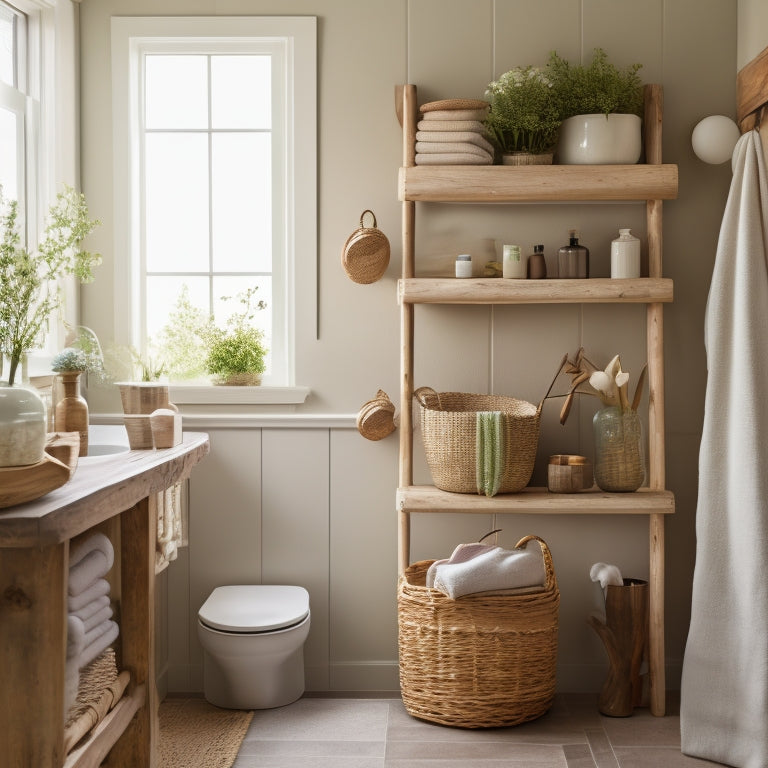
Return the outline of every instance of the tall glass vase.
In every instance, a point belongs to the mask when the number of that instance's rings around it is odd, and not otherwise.
[[[613,406],[604,408],[597,412],[593,419],[594,445],[595,454],[594,467],[594,476],[595,482],[601,490],[611,492],[631,492],[636,490],[643,484],[645,473],[642,427],[638,413],[633,409]]]
[[[56,404],[54,425],[57,432],[79,432],[80,442],[79,457],[86,456],[88,451],[88,430],[89,414],[87,402],[80,394],[80,378],[82,371],[65,371],[59,373],[64,394],[63,398]]]

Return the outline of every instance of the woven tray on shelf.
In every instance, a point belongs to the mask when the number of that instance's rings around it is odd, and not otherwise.
[[[526,536],[515,546],[522,547],[533,539],[541,544],[547,579],[544,589],[534,592],[482,593],[451,599],[441,592],[425,586],[427,570],[433,561],[420,561],[407,568],[398,583],[398,617],[401,696],[406,709],[412,716],[445,725],[467,728],[486,728],[516,725],[542,716],[550,707],[554,698],[558,627],[559,594],[551,554],[545,542],[535,536]]]
[[[419,408],[421,430],[426,457],[434,485],[441,490],[463,493],[474,493],[478,492],[476,467],[477,445],[477,413],[485,411],[501,411],[501,429],[504,454],[504,465],[497,493],[513,493],[522,490],[528,483],[532,474],[537,451],[542,404],[536,405],[509,396],[446,392],[439,393],[423,386],[414,392]]]

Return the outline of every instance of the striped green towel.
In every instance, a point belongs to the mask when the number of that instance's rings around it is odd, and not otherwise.
[[[491,497],[498,493],[504,465],[502,427],[502,416],[500,411],[481,411],[476,413],[476,481],[478,493]]]

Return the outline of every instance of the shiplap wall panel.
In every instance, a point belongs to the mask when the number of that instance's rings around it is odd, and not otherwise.
[[[262,582],[268,584],[302,585],[309,591],[311,618],[310,634],[305,645],[305,661],[308,685],[315,689],[328,687],[329,583],[329,539],[330,523],[329,500],[329,429],[262,429]]]

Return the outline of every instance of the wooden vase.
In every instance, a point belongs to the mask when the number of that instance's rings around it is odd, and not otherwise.
[[[609,662],[609,673],[599,697],[598,708],[601,713],[608,716],[623,717],[631,715],[635,706],[640,704],[642,696],[641,666],[647,646],[648,628],[648,582],[635,579],[624,579],[624,586],[607,585],[606,590],[606,610],[605,623],[595,615],[589,617],[589,622],[605,645]]]
[[[56,404],[54,422],[56,432],[78,432],[80,439],[79,457],[86,456],[88,451],[88,436],[89,414],[87,401],[80,395],[80,378],[82,371],[67,371],[59,373],[64,394],[63,398]]]

